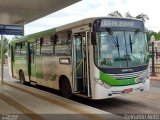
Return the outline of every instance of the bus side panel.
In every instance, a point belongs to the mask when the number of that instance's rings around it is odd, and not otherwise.
[[[29,83],[29,79],[28,66],[28,47],[27,42],[24,42],[21,50],[21,63],[20,61],[21,65],[20,69],[23,70],[25,77],[25,81],[28,81]]]
[[[16,57],[15,45],[14,43],[11,47],[11,51],[12,57],[11,55],[12,65],[11,63],[12,69],[12,76],[15,77],[16,77],[16,69],[15,71],[16,67],[15,69],[15,63],[16,59],[15,61]],[[19,78],[19,77],[18,76],[18,78]]]
[[[35,59],[36,60],[35,63],[36,61],[35,66],[35,73],[33,73],[31,74],[36,75],[35,78],[35,82],[36,80],[37,84],[43,85],[43,83],[42,83],[44,78],[43,71],[43,65],[42,56],[40,55],[38,56],[36,56]]]
[[[27,49],[28,53],[27,57],[28,57],[27,62],[28,66],[27,64],[28,67],[29,81],[35,81],[36,83],[36,62],[35,55],[36,51],[34,50],[36,50],[35,46],[35,42],[29,42],[27,43],[28,47],[28,51]]]
[[[70,64],[66,65],[68,64],[61,64],[60,65],[59,60],[61,57],[60,57],[52,56],[43,56],[42,59],[42,65],[44,65],[40,67],[43,68],[40,70],[43,70],[41,75],[43,75],[43,78],[39,78],[37,81],[38,84],[48,87],[56,89],[59,89],[59,80],[60,76],[64,75],[65,76],[69,79],[70,83],[72,83],[71,66]],[[70,57],[67,57],[67,59],[69,58],[70,60]],[[64,58],[66,57],[62,57],[63,59]],[[72,87],[72,84],[71,85]]]
[[[96,93],[95,88],[96,83],[95,80],[97,78],[99,78],[99,71],[96,67],[94,63],[93,47],[94,46],[90,46],[89,49],[90,53],[89,56],[91,60],[90,61],[90,69],[89,67],[90,71],[90,76],[91,90],[92,99],[96,99],[96,97],[97,97],[95,93]]]
[[[13,51],[12,61],[13,63],[13,74],[18,80],[19,78],[19,72],[22,71],[23,71],[23,72],[25,76],[25,80],[28,81],[29,81],[28,71],[27,60],[27,46],[25,42],[24,42],[22,47],[19,47],[21,46],[17,44],[14,48]]]

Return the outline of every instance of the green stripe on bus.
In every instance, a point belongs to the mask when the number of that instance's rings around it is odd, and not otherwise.
[[[136,78],[126,79],[118,80],[106,74],[107,73],[100,72],[100,79],[106,83],[107,84],[113,86],[121,86],[125,85],[123,86],[127,85],[136,84],[135,79]]]

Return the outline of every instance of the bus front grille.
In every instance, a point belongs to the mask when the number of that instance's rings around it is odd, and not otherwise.
[[[130,73],[120,74],[107,74],[110,76],[115,78],[119,80],[125,79],[136,78],[142,75],[145,71],[145,70],[142,71]]]

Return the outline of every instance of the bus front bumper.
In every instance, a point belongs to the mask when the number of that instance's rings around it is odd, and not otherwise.
[[[132,85],[126,86],[111,86],[109,89],[109,87],[107,88],[103,86],[102,86],[99,84],[95,83],[94,88],[94,90],[92,94],[92,98],[95,99],[103,99],[108,98],[115,97],[125,94],[133,93],[138,92],[147,91],[149,90],[150,80],[151,79],[145,79],[147,80],[143,83],[140,83]]]

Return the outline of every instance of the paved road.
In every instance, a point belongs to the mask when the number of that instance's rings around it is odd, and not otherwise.
[[[159,118],[160,116],[160,80],[151,80],[151,84],[150,91],[146,92],[133,94],[121,96],[120,97],[107,99],[101,100],[90,100],[83,98],[75,96],[74,96],[72,100],[88,105],[93,107],[98,108],[102,110],[104,110],[111,113],[123,116],[127,113],[134,114],[138,113],[141,114],[159,114]],[[13,78],[9,77],[8,72],[7,65],[4,70],[4,78],[9,80]]]

